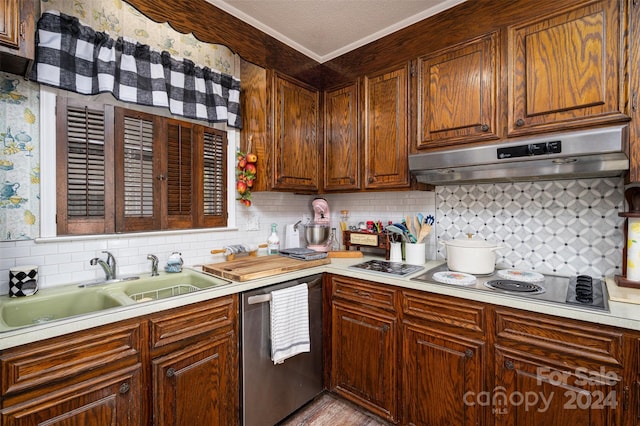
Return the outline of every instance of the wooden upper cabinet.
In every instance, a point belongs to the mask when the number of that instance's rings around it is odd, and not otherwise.
[[[421,149],[498,138],[497,115],[496,101],[497,97],[497,71],[498,67],[497,42],[497,33],[492,33],[481,37],[419,58],[417,66],[417,114],[418,132],[417,147]]]
[[[626,100],[623,94],[624,79],[625,49],[622,45],[626,15],[623,2],[613,0],[594,2],[510,27],[508,35],[509,43],[508,84],[509,88],[508,133],[512,135],[597,124],[628,119],[623,108]]]
[[[39,2],[32,0],[0,0],[0,69],[14,74],[23,75],[27,72],[28,64],[35,58],[35,26],[37,19],[37,12],[39,9]]]
[[[325,134],[323,155],[324,161],[323,187],[324,191],[341,190],[360,190],[360,165],[361,159],[358,126],[359,122],[358,92],[360,87],[356,82],[345,87],[324,92],[325,118]]]
[[[408,156],[408,89],[409,63],[397,68],[364,77],[364,185],[365,189],[384,189],[409,187]]]
[[[297,190],[314,192],[319,190],[319,159],[320,155],[319,102],[319,92],[310,86],[280,74],[274,73],[274,135],[273,188],[280,190]]]

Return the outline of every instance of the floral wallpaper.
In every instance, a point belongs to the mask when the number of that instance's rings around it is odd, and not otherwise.
[[[0,73],[0,240],[32,239],[39,236],[39,199],[40,195],[39,132],[39,85],[12,74]]]
[[[20,76],[0,72],[0,240],[34,239],[40,236],[40,176],[39,85]],[[233,51],[224,46],[202,43],[191,34],[185,35],[174,30],[167,24],[159,24],[147,18],[122,0],[41,0],[41,11],[56,10],[76,17],[84,24],[108,33],[113,37],[123,36],[151,46],[160,51],[166,50],[175,56],[191,59],[194,63],[228,74],[237,75]]]
[[[176,31],[167,24],[159,24],[147,18],[130,5],[121,0],[42,0],[41,5],[41,11],[57,10],[66,14],[77,17],[82,23],[91,27],[97,31],[103,31],[114,37],[123,36],[148,45],[159,51],[167,51],[172,55],[189,59],[198,65],[208,67],[230,75],[235,75],[234,64],[234,55],[231,50],[222,45],[217,45],[201,42],[191,34],[183,34]]]

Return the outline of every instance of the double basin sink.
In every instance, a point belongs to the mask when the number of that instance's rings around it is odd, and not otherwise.
[[[143,275],[107,281],[103,280],[68,285],[52,288],[42,289],[32,296],[12,298],[8,296],[0,296],[0,332],[37,324],[140,303],[163,299],[228,284],[229,281],[191,269],[184,269],[178,273],[161,273],[157,276]]]

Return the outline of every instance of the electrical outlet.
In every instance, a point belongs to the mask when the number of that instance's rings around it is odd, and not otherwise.
[[[246,229],[249,231],[258,231],[259,229],[259,216],[256,214],[251,214],[247,219],[246,225]]]

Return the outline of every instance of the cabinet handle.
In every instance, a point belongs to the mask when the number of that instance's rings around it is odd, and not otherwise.
[[[632,101],[631,108],[633,112],[637,111],[637,94],[635,91],[632,96]]]
[[[175,369],[173,368],[169,368],[166,373],[166,375],[169,379],[170,378],[175,376]]]
[[[514,370],[515,366],[514,362],[510,360],[506,360],[505,363],[505,368],[509,370]]]
[[[129,383],[125,382],[120,385],[119,392],[121,394],[125,394],[129,392],[130,388],[130,387]]]
[[[166,178],[164,174],[159,174],[157,177],[158,180],[161,181],[165,180]]]
[[[466,349],[465,352],[465,357],[468,358],[472,358],[474,356],[474,352],[470,349]]]
[[[640,419],[640,382],[636,380],[635,383],[636,390],[635,395],[636,401],[636,411],[637,419]]]
[[[368,292],[363,291],[359,290],[355,290],[356,295],[363,297],[370,298],[371,296],[372,295]]]
[[[485,124],[484,123],[481,127],[481,129],[484,133],[485,132],[489,131],[489,125]]]
[[[516,126],[518,127],[522,127],[523,125],[524,127],[525,121],[521,118],[516,121]]]
[[[19,36],[22,41],[25,41],[26,39],[26,21],[22,20],[20,23],[19,28]]]

